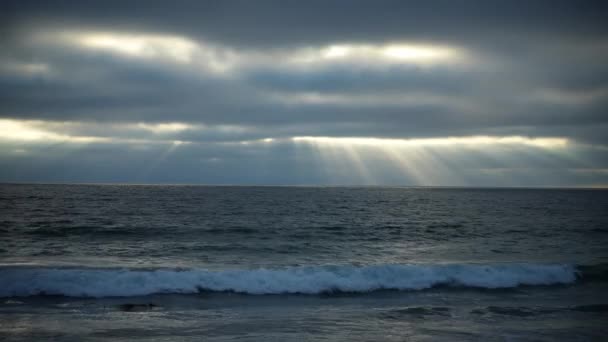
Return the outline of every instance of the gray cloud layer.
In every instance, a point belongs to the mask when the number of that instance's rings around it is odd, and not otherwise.
[[[485,151],[426,149],[424,160],[443,160],[427,167],[441,164],[445,171],[424,184],[581,185],[607,185],[608,105],[608,24],[608,3],[601,1],[134,1],[73,2],[63,1],[8,1],[0,17],[0,120],[36,120],[56,134],[114,139],[114,143],[92,143],[69,153],[65,144],[48,149],[48,141],[4,142],[2,148],[0,180],[120,181],[241,183],[359,183],[362,170],[358,174],[334,174],[331,181],[315,163],[315,146],[298,147],[288,139],[299,136],[364,137],[404,139],[485,136],[557,137],[570,140],[568,151],[557,157],[546,151],[527,148]],[[460,57],[435,62],[392,60],[381,53],[396,44],[450,48]],[[378,162],[366,183],[419,184],[422,180],[404,176],[388,162]],[[151,125],[176,122],[191,126],[159,134],[137,128],[140,123]],[[170,151],[171,163],[147,160],[171,149],[171,141],[190,142]],[[245,147],[239,142],[275,138],[274,146],[255,144]],[[135,149],[127,139],[151,142],[145,149]],[[340,58],[340,46],[351,48],[349,58]],[[138,166],[159,164],[142,176]],[[359,151],[359,157],[374,163],[372,154]],[[333,156],[336,162],[346,166],[350,161]],[[339,58],[323,58],[334,49]]]

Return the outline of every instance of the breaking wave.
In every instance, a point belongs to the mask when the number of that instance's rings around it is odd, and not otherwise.
[[[515,287],[525,285],[552,285],[574,283],[580,276],[578,269],[573,265],[551,264],[445,264],[425,265],[393,264],[366,266],[310,266],[275,269],[259,269],[212,271],[200,269],[138,269],[116,268],[74,268],[8,266],[0,267],[0,297],[44,295],[60,295],[76,297],[92,297],[137,296],[161,293],[195,293],[204,291],[223,292],[227,291],[248,294],[318,294],[332,292],[369,292],[379,290],[420,290],[438,286],[465,287],[494,289]]]

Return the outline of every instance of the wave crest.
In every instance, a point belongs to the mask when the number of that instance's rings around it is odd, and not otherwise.
[[[228,291],[249,294],[317,294],[327,292],[369,292],[379,290],[420,290],[438,286],[470,287],[491,289],[516,287],[522,285],[548,285],[574,283],[577,278],[577,268],[571,265],[551,264],[498,264],[488,265],[466,264],[436,265],[405,265],[391,264],[359,267],[355,266],[319,266],[291,267],[279,269],[261,269],[212,271],[200,269],[112,269],[33,267],[0,267],[0,297],[43,295],[61,295],[79,297],[139,296],[160,293],[196,293],[202,291]]]

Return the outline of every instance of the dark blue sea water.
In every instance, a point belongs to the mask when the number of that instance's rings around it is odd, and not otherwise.
[[[249,341],[504,341],[603,340],[608,334],[608,190],[301,187],[242,187],[106,185],[7,185],[0,185],[0,339],[12,341],[41,340],[68,341],[126,340]]]

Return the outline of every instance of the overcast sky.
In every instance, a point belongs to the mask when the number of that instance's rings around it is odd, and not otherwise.
[[[0,15],[0,182],[98,182],[240,184],[515,186],[608,186],[608,2],[598,1],[110,1],[4,1]]]

